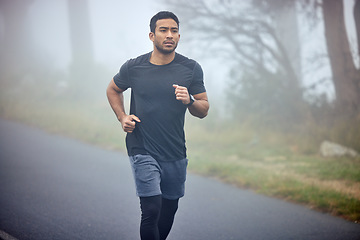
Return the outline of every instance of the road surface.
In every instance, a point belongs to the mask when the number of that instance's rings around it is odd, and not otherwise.
[[[134,240],[139,239],[139,229],[140,212],[130,168],[127,156],[118,152],[105,150],[64,137],[51,135],[39,130],[19,124],[0,119],[0,239],[37,240],[74,240],[78,239],[93,240]],[[189,174],[186,187],[186,195],[181,201],[173,229],[169,236],[168,240],[265,240],[315,239],[320,240],[343,240],[360,239],[360,225],[353,223],[294,204],[256,194],[247,190],[243,190],[209,179]]]

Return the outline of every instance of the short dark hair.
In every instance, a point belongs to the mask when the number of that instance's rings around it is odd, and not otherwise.
[[[154,33],[155,33],[156,23],[158,20],[163,19],[173,19],[177,24],[179,28],[179,21],[177,17],[174,13],[167,11],[161,11],[159,12],[151,18],[150,23],[150,31]]]

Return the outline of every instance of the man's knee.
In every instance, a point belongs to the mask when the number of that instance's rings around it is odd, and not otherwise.
[[[142,214],[142,220],[145,221],[150,221],[156,223],[160,214],[162,202],[161,195],[157,195],[159,196],[147,197],[140,197],[140,202]]]
[[[178,208],[178,203],[179,199],[173,200],[171,200],[163,198],[162,201],[162,210],[167,210],[165,211],[169,213],[167,214],[171,214],[174,215],[176,212]]]

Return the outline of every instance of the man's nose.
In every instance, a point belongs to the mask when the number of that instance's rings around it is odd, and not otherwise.
[[[172,32],[170,31],[168,31],[167,34],[167,36],[165,37],[169,38],[173,38]]]

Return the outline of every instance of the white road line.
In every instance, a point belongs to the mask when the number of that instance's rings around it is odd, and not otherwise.
[[[0,230],[0,239],[5,240],[19,240],[15,238],[5,232],[4,232]]]

